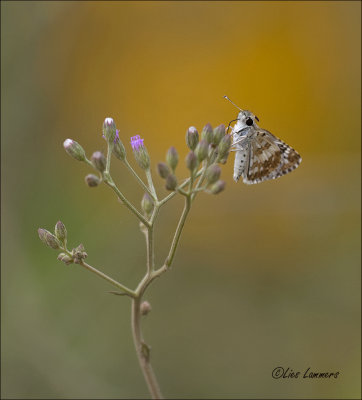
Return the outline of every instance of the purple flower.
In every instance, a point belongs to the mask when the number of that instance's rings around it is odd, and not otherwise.
[[[143,141],[145,140],[143,139],[141,139],[139,135],[137,135],[132,137],[131,138],[131,145],[133,150],[135,151],[139,151],[141,147],[144,147]]]
[[[146,148],[144,145],[144,139],[141,139],[139,135],[138,135],[131,137],[131,144],[133,151],[134,156],[137,162],[142,169],[147,170],[150,168],[150,158]]]

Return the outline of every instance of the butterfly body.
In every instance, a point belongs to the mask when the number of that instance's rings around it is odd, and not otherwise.
[[[269,132],[259,127],[255,121],[259,121],[257,117],[249,111],[243,110],[238,114],[237,122],[232,129],[232,139],[233,137],[232,151],[235,151],[234,172],[234,179],[236,182],[242,177],[245,184],[254,184],[262,182],[266,180],[275,179],[297,168],[301,161],[300,155],[292,148]]]

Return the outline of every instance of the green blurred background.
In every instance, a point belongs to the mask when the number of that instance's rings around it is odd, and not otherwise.
[[[67,156],[61,145],[68,136],[80,142],[89,154],[106,148],[100,132],[104,117],[113,116],[130,153],[129,137],[139,133],[145,140],[155,167],[171,144],[177,146],[182,162],[187,152],[184,138],[187,126],[226,123],[237,116],[237,110],[222,98],[224,94],[259,117],[261,125],[297,149],[304,159],[299,169],[279,180],[251,186],[232,182],[232,157],[222,171],[227,190],[218,196],[200,195],[190,213],[172,271],[153,284],[146,296],[154,310],[143,322],[145,338],[152,348],[152,361],[165,397],[172,398],[360,398],[360,155],[361,101],[360,2],[1,2],[2,251],[2,398],[143,398],[149,396],[135,355],[130,328],[130,300],[106,294],[111,286],[77,266],[68,267],[56,260],[56,252],[40,243],[36,231],[39,226],[51,230],[59,218],[67,225],[71,247],[84,242],[90,263],[133,288],[145,272],[144,240],[134,216],[118,203],[113,193],[105,185],[92,190],[83,183],[89,168]],[[164,259],[183,204],[179,198],[163,208],[156,230],[157,264]],[[338,380],[273,380],[270,372],[279,366],[297,371],[341,371]],[[117,159],[112,166],[118,184],[138,205],[143,192]],[[165,194],[160,178],[154,177],[161,194]],[[187,176],[183,164],[179,169],[179,177]]]

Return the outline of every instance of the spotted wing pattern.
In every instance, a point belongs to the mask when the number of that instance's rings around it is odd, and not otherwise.
[[[256,184],[268,180],[275,179],[292,171],[299,166],[302,159],[298,153],[291,147],[267,131],[262,129],[258,129],[249,134],[243,145],[236,152],[234,168],[234,180],[238,181],[241,176],[243,177],[243,182],[247,184]]]

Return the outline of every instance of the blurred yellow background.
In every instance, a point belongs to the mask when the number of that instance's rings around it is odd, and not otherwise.
[[[42,245],[36,231],[39,226],[51,230],[59,218],[67,225],[71,247],[84,243],[90,263],[133,288],[145,271],[145,248],[137,222],[105,186],[90,190],[83,181],[90,168],[68,157],[61,145],[68,136],[82,144],[89,156],[96,150],[106,150],[100,127],[105,117],[114,117],[131,159],[130,136],[141,134],[150,153],[154,168],[172,144],[180,153],[179,178],[186,176],[183,160],[188,152],[184,140],[187,127],[226,124],[236,117],[238,110],[222,98],[224,94],[259,117],[261,126],[297,149],[304,159],[299,169],[278,180],[250,186],[232,181],[233,154],[223,169],[226,191],[217,196],[201,194],[193,206],[171,271],[153,284],[146,296],[154,310],[143,322],[145,338],[152,348],[152,362],[166,398],[360,398],[360,254],[361,2],[1,2],[2,258],[2,398],[144,398],[148,395],[133,347],[130,326],[130,300],[105,293],[113,288],[77,266],[68,267],[56,260],[56,252]],[[157,265],[164,260],[183,202],[176,198],[162,210],[156,230]],[[272,379],[272,370],[279,366],[297,371],[341,372],[338,379]],[[112,161],[115,177],[127,196],[138,204],[143,192],[117,160]],[[154,177],[160,193],[166,194],[161,179]]]

